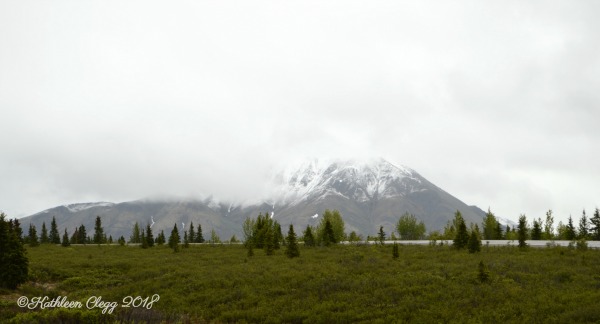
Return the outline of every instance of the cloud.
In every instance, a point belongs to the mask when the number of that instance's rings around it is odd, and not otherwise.
[[[64,0],[47,4],[23,1],[0,4],[0,40],[8,50],[0,52],[0,118],[4,135],[0,140],[1,208],[13,215],[26,215],[62,203],[103,200],[122,201],[158,195],[186,196],[213,195],[229,200],[261,195],[266,175],[278,168],[310,157],[385,157],[395,163],[411,166],[439,186],[468,203],[495,209],[504,217],[516,219],[520,213],[538,215],[553,207],[558,217],[595,207],[600,175],[594,163],[598,158],[599,83],[600,61],[597,55],[597,3],[552,2],[541,4],[512,1],[495,4],[466,1],[437,4],[351,1],[277,3],[257,1],[250,4],[181,2],[174,5],[156,1],[70,3]]]

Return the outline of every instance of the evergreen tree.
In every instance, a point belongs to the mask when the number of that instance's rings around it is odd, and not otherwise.
[[[315,240],[312,231],[312,227],[309,225],[307,225],[307,227],[303,234],[304,245],[308,247],[312,247],[315,246]]]
[[[525,248],[527,245],[526,241],[527,239],[527,233],[528,231],[526,217],[523,213],[519,218],[518,229],[518,238],[519,244],[517,245],[521,248]]]
[[[554,222],[554,218],[552,214],[552,210],[548,210],[546,214],[546,219],[544,225],[544,229],[542,237],[546,240],[550,240],[554,239],[554,231],[553,226]]]
[[[29,261],[27,257],[26,252],[21,239],[18,238],[18,234],[11,222],[6,220],[6,216],[4,213],[0,213],[0,288],[16,289],[19,284],[26,282],[28,275],[28,269]]]
[[[118,243],[120,246],[124,246],[126,242],[126,241],[124,237],[125,236],[120,236],[119,240],[118,238]]]
[[[97,216],[95,221],[94,234],[93,242],[96,244],[100,244],[105,243],[104,235],[104,231],[102,225],[100,216]]]
[[[148,247],[153,247],[154,245],[154,237],[151,228],[150,224],[147,224],[146,229],[146,239]]]
[[[534,240],[541,240],[542,238],[542,223],[541,219],[535,220],[534,218],[531,234],[531,239]]]
[[[33,225],[30,223],[29,229],[29,233],[28,238],[29,236],[28,242],[31,247],[39,246],[39,242],[35,225]]]
[[[296,235],[294,231],[293,226],[294,225],[290,224],[287,237],[286,240],[287,242],[285,254],[290,258],[299,257],[300,253],[296,238]]]
[[[164,232],[164,230],[161,230],[161,231],[157,238],[157,244],[160,246],[164,244],[165,244],[166,240]]]
[[[498,227],[499,223],[494,215],[489,208],[487,212],[483,222],[483,238],[486,240],[496,240],[501,238],[499,237],[498,236]]]
[[[67,247],[70,246],[70,243],[68,234],[66,229],[66,227],[63,235],[61,244],[63,247]]]
[[[49,240],[51,244],[61,244],[61,242],[59,232],[58,230],[56,221],[54,216],[53,216],[51,224],[51,227],[49,235]]]
[[[455,212],[454,226],[457,230],[453,242],[453,246],[458,249],[462,249],[467,247],[469,239],[469,235],[467,231],[466,225],[460,211]]]
[[[495,233],[495,237],[499,240],[503,239],[504,237],[502,227],[503,226],[499,223],[501,222],[497,222],[496,230]]]
[[[169,238],[169,242],[168,243],[169,247],[173,249],[175,253],[179,251],[179,249],[180,237],[178,232],[177,225],[175,224],[173,229]]]
[[[201,224],[198,224],[197,230],[195,243],[204,243],[205,241],[202,230]]]
[[[44,221],[42,225],[42,230],[40,239],[40,243],[42,244],[46,244],[50,243],[49,237],[48,236],[48,232]]]
[[[130,239],[129,243],[141,243],[140,230],[139,224],[136,222],[135,222]]]
[[[585,210],[583,210],[583,213],[581,218],[580,219],[579,225],[578,238],[584,240],[588,239],[589,235],[589,225]]]
[[[327,246],[338,243],[336,240],[335,234],[332,226],[328,219],[327,221],[326,219],[324,229],[320,238],[321,244]]]
[[[280,249],[281,244],[284,244],[284,239],[281,228],[280,224],[276,221],[274,221],[273,224],[273,245],[275,250]]]
[[[591,225],[590,234],[593,240],[599,241],[600,239],[600,211],[597,207],[593,216],[590,220]]]
[[[14,229],[15,234],[21,243],[24,243],[23,235],[23,231],[20,224],[19,220],[15,218],[15,219],[12,220],[13,231]]]
[[[567,240],[575,240],[577,235],[577,234],[574,227],[572,217],[570,216],[568,220],[568,224],[566,225],[565,238]]]
[[[394,241],[393,248],[393,259],[395,259],[399,258],[399,251],[398,244],[395,242]]]
[[[189,242],[191,243],[195,243],[196,237],[196,235],[194,229],[194,225],[192,221],[190,221],[190,227],[188,237]]]
[[[273,229],[269,227],[265,230],[264,241],[263,247],[266,255],[273,255],[275,250],[274,243],[274,236]]]
[[[188,231],[184,231],[184,243],[183,247],[185,248],[189,248],[189,238]]]
[[[78,240],[77,238],[78,244],[87,244],[88,242],[88,238],[85,226],[83,224],[79,226],[78,233]]]
[[[473,253],[480,252],[481,248],[481,240],[478,225],[477,227],[477,223],[474,228],[471,231],[468,242],[468,249],[469,253]]]
[[[339,211],[335,210],[331,211],[327,209],[320,220],[320,222],[316,229],[317,238],[318,240],[322,239],[325,235],[325,226],[327,221],[329,221],[333,234],[334,239],[331,241],[330,239],[330,243],[338,243],[345,240],[345,225],[341,215]]]
[[[385,242],[386,236],[386,234],[383,229],[383,226],[380,226],[379,233],[378,232],[379,243],[383,246]]]
[[[147,249],[149,247],[147,238],[144,230],[142,228],[140,238],[141,241],[140,246],[143,249]]]

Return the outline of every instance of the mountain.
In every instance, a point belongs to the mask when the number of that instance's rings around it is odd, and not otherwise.
[[[202,225],[204,235],[207,239],[213,228],[223,240],[235,235],[241,239],[243,221],[248,217],[255,217],[260,213],[268,213],[285,228],[293,223],[299,233],[307,224],[316,225],[325,209],[336,209],[340,211],[345,222],[347,232],[356,231],[364,235],[374,235],[382,224],[389,234],[399,217],[407,211],[424,222],[428,231],[442,229],[454,216],[455,210],[460,210],[467,223],[481,223],[485,213],[477,207],[469,206],[436,186],[408,167],[394,165],[383,159],[361,161],[353,160],[311,161],[276,173],[272,180],[272,191],[268,198],[258,203],[222,202],[212,197],[194,200],[141,200],[116,204],[107,202],[75,204],[56,207],[21,219],[25,232],[31,222],[40,232],[43,221],[48,228],[54,215],[61,233],[66,229],[70,234],[82,223],[92,235],[96,216],[101,216],[105,232],[116,240],[122,234],[127,240],[136,221],[142,226],[151,224],[155,236],[163,229],[167,237],[175,224],[186,229],[190,222]]]

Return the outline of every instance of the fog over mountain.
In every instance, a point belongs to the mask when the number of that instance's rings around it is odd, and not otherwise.
[[[442,229],[458,209],[462,213],[467,222],[481,223],[484,213],[480,208],[468,205],[433,184],[412,169],[404,166],[397,166],[383,159],[359,160],[312,160],[298,166],[290,167],[274,173],[270,182],[271,194],[260,201],[225,201],[211,195],[206,198],[184,199],[141,200],[116,204],[107,202],[70,204],[49,209],[21,220],[25,227],[30,222],[40,229],[43,221],[48,226],[54,216],[61,231],[65,228],[71,233],[78,225],[85,225],[89,233],[93,228],[96,216],[101,216],[105,232],[115,239],[122,235],[128,239],[135,222],[143,226],[151,223],[154,232],[163,230],[168,234],[175,223],[184,230],[190,223],[201,224],[206,236],[213,228],[224,240],[236,234],[239,239],[242,234],[242,223],[248,217],[255,218],[259,213],[268,214],[285,226],[293,223],[299,230],[318,223],[321,215],[326,209],[339,210],[346,224],[346,232],[355,231],[364,235],[374,235],[380,226],[384,226],[388,233],[392,232],[399,216],[407,212],[413,214],[423,221],[429,231]]]

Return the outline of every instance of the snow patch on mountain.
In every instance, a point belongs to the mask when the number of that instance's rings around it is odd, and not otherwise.
[[[67,208],[70,212],[74,213],[78,212],[92,208],[99,207],[111,207],[115,205],[114,203],[106,202],[95,202],[93,203],[79,203],[75,204],[63,205],[63,207]]]

